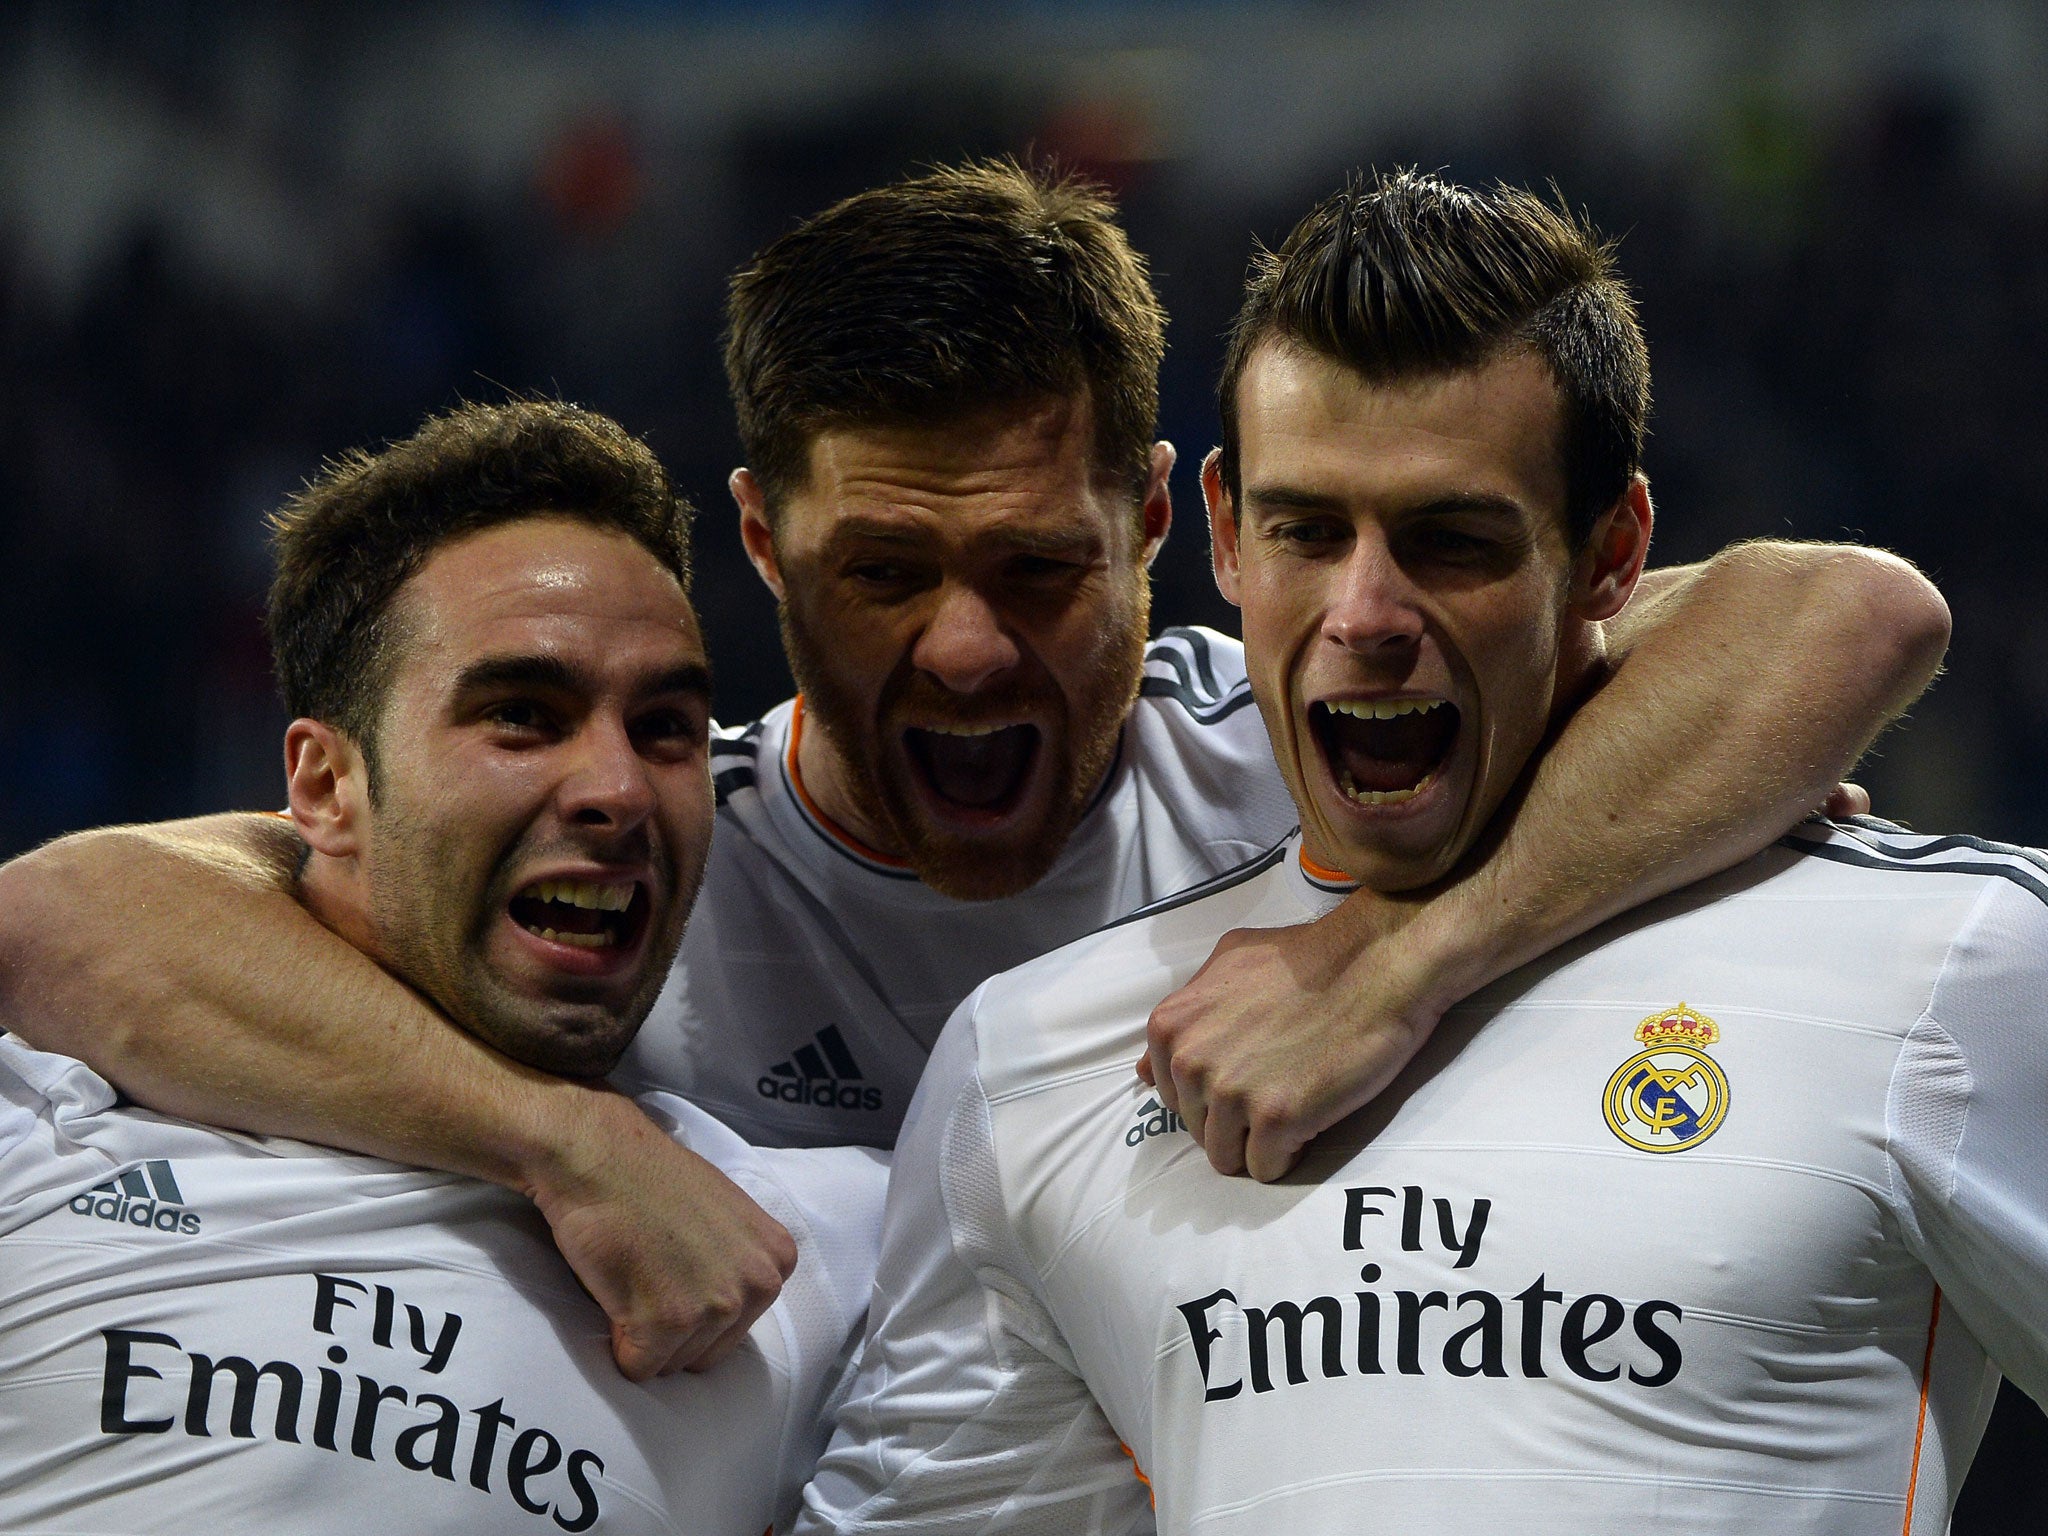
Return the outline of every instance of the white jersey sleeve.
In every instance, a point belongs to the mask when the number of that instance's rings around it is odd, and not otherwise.
[[[975,1065],[974,996],[943,1034],[911,1108],[895,1158],[865,1357],[833,1442],[807,1491],[797,1533],[970,1531],[1019,1536],[1109,1536],[1150,1527],[1149,1502],[1137,1469],[1090,1393],[1011,1233],[995,1165],[988,1104]]]
[[[2010,1377],[2036,1401],[2048,1402],[2048,1305],[2040,1281],[2048,1272],[2048,1181],[2042,1178],[2040,1155],[2048,1140],[2048,863],[2037,869],[2015,850],[1979,855],[1980,865],[2000,856],[2010,875],[1988,881],[1966,925],[1957,933],[1924,1014],[1903,1042],[1886,1106],[1886,1132],[1898,1208],[1907,1243],[1929,1268],[1958,1317]]]

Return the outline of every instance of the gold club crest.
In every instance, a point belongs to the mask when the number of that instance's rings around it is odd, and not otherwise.
[[[1629,1145],[1647,1152],[1667,1153],[1685,1150],[1709,1138],[1726,1117],[1730,1096],[1728,1081],[1720,1066],[1704,1052],[1720,1040],[1719,1025],[1682,1003],[1641,1021],[1633,1035],[1645,1048],[1621,1064],[1607,1082],[1603,1104],[1605,1120],[1616,1136]]]

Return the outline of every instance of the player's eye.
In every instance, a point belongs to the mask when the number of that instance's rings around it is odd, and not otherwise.
[[[483,711],[482,718],[502,734],[517,738],[536,738],[552,734],[557,726],[553,717],[539,702],[528,699],[506,699],[492,704]]]
[[[1496,526],[1445,522],[1424,524],[1407,530],[1400,540],[1401,554],[1407,559],[1452,567],[1475,568],[1487,570],[1512,566],[1522,547],[1522,541]]]
[[[632,733],[637,748],[651,755],[680,755],[695,747],[706,736],[706,725],[695,713],[682,709],[660,709],[647,712],[633,720]]]
[[[873,560],[856,562],[846,568],[846,575],[857,584],[875,588],[885,588],[906,585],[911,578],[911,573],[907,567],[897,563]]]
[[[1317,518],[1291,520],[1271,525],[1265,535],[1274,542],[1299,553],[1316,554],[1334,549],[1348,539],[1350,530],[1335,520]]]
[[[1084,568],[1077,562],[1046,555],[1019,555],[1008,562],[1008,572],[1012,579],[1027,584],[1050,584],[1070,578]]]

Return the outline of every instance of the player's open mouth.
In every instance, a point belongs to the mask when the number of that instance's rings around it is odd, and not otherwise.
[[[510,916],[525,930],[545,940],[587,950],[623,949],[632,946],[646,925],[649,902],[639,882],[628,880],[596,881],[565,879],[543,879],[524,888],[509,903]]]
[[[1016,808],[1031,780],[1042,738],[1038,727],[1027,723],[1012,725],[957,725],[905,728],[902,737],[907,754],[930,793],[943,806],[1000,818]]]
[[[1456,706],[1443,699],[1328,700],[1310,705],[1308,716],[1336,784],[1348,799],[1363,806],[1392,806],[1412,799],[1430,785],[1449,755],[1459,730],[1460,712]]]

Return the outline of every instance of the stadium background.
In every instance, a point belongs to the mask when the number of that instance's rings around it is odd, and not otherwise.
[[[1948,675],[1862,771],[1882,812],[1923,827],[2048,842],[2048,609],[2040,602],[2048,430],[2048,8],[2020,0],[1557,3],[1294,0],[1230,5],[928,0],[526,0],[522,3],[15,3],[0,6],[0,856],[86,824],[278,803],[280,727],[258,618],[268,569],[261,518],[325,453],[406,433],[424,411],[512,390],[555,392],[613,414],[650,440],[702,511],[699,588],[726,720],[747,719],[787,690],[768,598],[744,563],[722,481],[739,458],[714,344],[723,275],[792,220],[862,186],[968,152],[1052,154],[1114,186],[1172,317],[1161,432],[1180,446],[1179,527],[1158,568],[1158,616],[1232,626],[1208,580],[1194,467],[1214,436],[1211,386],[1246,258],[1357,165],[1442,167],[1462,180],[1553,181],[1612,235],[1643,304],[1659,398],[1650,453],[1661,562],[1700,557],[1740,536],[1855,537],[1901,550],[1939,579],[1957,615]],[[2010,1389],[1954,1527],[1959,1536],[2048,1529],[2048,1434]]]

